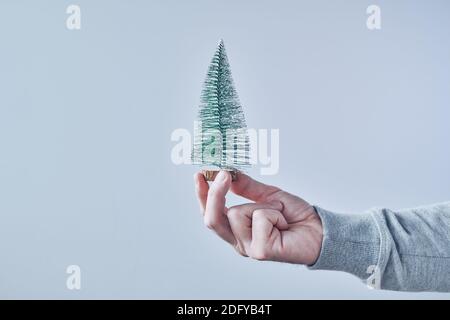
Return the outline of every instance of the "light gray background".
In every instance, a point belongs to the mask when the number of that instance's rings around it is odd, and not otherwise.
[[[0,3],[0,298],[449,298],[448,294],[411,294],[369,290],[353,276],[335,272],[309,271],[300,266],[258,262],[240,257],[202,225],[191,181],[195,167],[173,165],[170,159],[170,133],[177,128],[192,129],[204,76],[218,40],[223,36],[249,127],[258,128],[281,128],[280,170],[278,175],[259,177],[257,167],[252,172],[256,178],[282,187],[330,210],[358,213],[373,206],[399,208],[450,200],[450,95],[450,10],[449,1],[297,1],[30,1],[7,0]],[[75,2],[82,8],[82,31],[67,31],[65,7]],[[382,31],[369,31],[366,27],[366,7],[372,3],[382,6]],[[82,290],[66,290],[66,266],[77,263],[82,269]]]

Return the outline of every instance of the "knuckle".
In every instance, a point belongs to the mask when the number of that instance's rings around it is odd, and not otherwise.
[[[209,218],[211,217],[205,216],[204,219],[204,223],[206,227],[213,230],[214,229],[217,227],[217,221],[214,219]]]
[[[256,260],[263,261],[267,260],[268,258],[265,253],[264,251],[254,251],[253,253],[252,251],[251,257]]]
[[[259,219],[264,218],[266,214],[265,209],[256,209],[253,213],[252,217],[254,218],[252,219]]]
[[[271,259],[270,258],[270,252],[266,246],[253,246],[251,250],[251,258],[262,261]]]
[[[236,208],[232,208],[234,207],[230,208],[229,209],[227,213],[227,217],[232,220],[234,220],[239,217],[240,213],[240,211]]]

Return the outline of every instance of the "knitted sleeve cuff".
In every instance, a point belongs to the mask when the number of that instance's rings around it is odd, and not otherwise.
[[[371,213],[357,214],[340,214],[328,211],[319,207],[315,206],[316,211],[321,218],[323,229],[323,236],[321,252],[317,261],[307,268],[314,270],[330,270],[341,271],[353,274],[361,279],[366,279],[373,273],[374,267],[378,265],[380,257],[380,245],[381,237],[377,222]]]

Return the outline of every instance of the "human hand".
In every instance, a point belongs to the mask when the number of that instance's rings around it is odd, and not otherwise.
[[[305,201],[276,187],[263,184],[242,173],[238,173],[236,181],[232,181],[230,173],[226,171],[220,171],[213,182],[209,186],[200,172],[195,175],[196,192],[204,218],[205,225],[216,232],[220,237],[232,245],[241,255],[246,256],[259,260],[268,260],[310,265],[314,264],[320,254],[322,239],[322,226],[320,218],[313,207]],[[234,193],[254,202],[227,208],[225,196],[230,189]]]

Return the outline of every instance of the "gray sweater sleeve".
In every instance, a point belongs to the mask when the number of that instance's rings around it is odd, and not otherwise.
[[[416,208],[395,211],[387,209],[372,209],[362,214],[355,215],[330,212],[319,207],[315,207],[322,221],[323,227],[323,239],[321,253],[315,264],[308,267],[311,269],[332,270],[348,272],[362,279],[370,286],[383,289],[402,291],[427,291],[450,292],[450,202]]]

